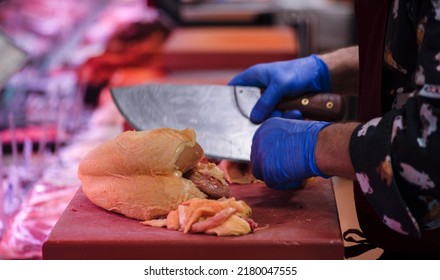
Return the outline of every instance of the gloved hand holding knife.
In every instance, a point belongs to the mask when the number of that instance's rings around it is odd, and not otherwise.
[[[299,96],[305,93],[327,92],[331,92],[331,84],[329,71],[325,63],[316,54],[311,56],[294,60],[260,64],[255,65],[235,76],[229,83],[230,85],[253,86],[262,88],[266,88],[264,93],[255,106],[250,117],[251,121],[255,123],[260,123],[271,116],[281,116],[281,113],[275,109],[277,105],[283,97],[294,97]]]
[[[288,61],[260,64],[253,66],[239,74],[230,81],[230,85],[254,86],[267,88],[251,112],[251,121],[258,123],[265,121],[256,132],[253,139],[251,155],[252,170],[256,178],[264,180],[269,187],[279,189],[288,189],[300,187],[304,179],[314,176],[325,176],[318,168],[315,161],[315,149],[318,133],[329,124],[328,122],[294,120],[290,118],[300,118],[301,114],[297,111],[287,114],[287,118],[272,118],[266,121],[266,119],[275,116],[284,116],[275,109],[282,97],[290,97],[312,92],[330,92],[332,88],[330,74],[326,64],[316,54],[308,57]]]

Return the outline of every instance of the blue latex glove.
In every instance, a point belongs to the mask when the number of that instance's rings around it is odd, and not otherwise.
[[[290,119],[295,119],[302,120],[303,118],[301,111],[297,110],[292,110],[284,112],[282,112],[278,110],[274,110],[271,114],[270,117],[278,117]]]
[[[287,61],[259,64],[253,66],[242,72],[233,78],[228,85],[256,86],[254,87],[266,88],[264,93],[258,101],[252,111],[250,118],[253,123],[260,123],[269,117],[281,114],[273,111],[283,96],[298,96],[304,93],[317,92],[327,92],[331,91],[331,81],[329,72],[326,64],[317,55],[312,55],[308,57]]]
[[[315,149],[318,132],[330,123],[326,122],[294,120],[274,117],[269,119],[262,124],[256,132],[253,138],[251,153],[251,160],[252,170],[255,177],[264,181],[268,187],[276,189],[293,189],[301,186],[304,179],[315,176],[321,176],[326,177],[320,171],[316,165],[315,158]]]

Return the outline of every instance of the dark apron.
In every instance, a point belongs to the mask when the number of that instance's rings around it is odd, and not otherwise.
[[[383,55],[383,50],[387,21],[391,5],[393,1],[387,0],[359,0],[355,2],[357,32],[359,47],[360,71],[360,80],[358,114],[358,120],[364,122],[383,115],[381,107],[381,86]],[[371,247],[379,247],[385,250],[381,258],[400,259],[440,259],[440,230],[433,230],[424,232],[421,239],[411,238],[393,231],[386,226],[368,203],[360,188],[359,184],[355,181],[354,186],[354,195],[357,213],[360,227],[364,236]]]

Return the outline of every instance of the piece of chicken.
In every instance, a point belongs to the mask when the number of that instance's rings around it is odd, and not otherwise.
[[[172,211],[163,219],[156,219],[144,221],[142,224],[155,227],[165,227],[171,230],[179,230],[185,233],[203,233],[221,236],[242,235],[247,234],[254,230],[257,224],[250,219],[251,213],[251,208],[242,200],[238,201],[234,198],[216,200],[195,198],[182,203],[176,210]]]

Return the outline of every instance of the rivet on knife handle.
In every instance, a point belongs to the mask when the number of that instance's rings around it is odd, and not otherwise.
[[[338,121],[342,120],[345,114],[345,105],[344,100],[342,96],[338,94],[328,93],[313,93],[304,95],[294,98],[283,98],[279,104],[278,103],[277,109],[284,111],[288,111],[296,109],[301,111],[302,115],[307,119],[329,121]]]

